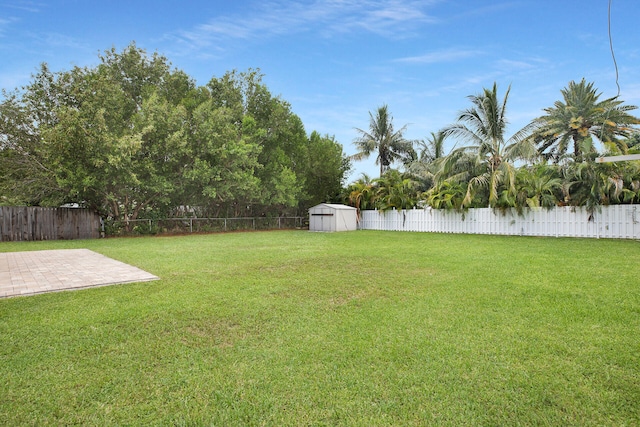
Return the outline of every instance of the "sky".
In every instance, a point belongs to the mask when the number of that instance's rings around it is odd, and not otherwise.
[[[114,47],[120,51],[132,42],[149,53],[157,52],[167,57],[174,67],[183,70],[201,86],[231,70],[260,69],[271,93],[289,102],[293,112],[301,118],[308,135],[313,131],[334,136],[349,156],[357,151],[352,141],[358,136],[357,128],[368,129],[370,113],[386,103],[397,129],[407,124],[405,138],[420,140],[456,121],[458,113],[471,105],[468,98],[497,83],[500,98],[511,85],[507,109],[510,136],[562,97],[560,92],[572,80],[593,82],[603,99],[619,95],[626,104],[640,105],[640,2],[636,0],[332,0],[305,1],[291,0],[178,1],[156,0],[98,1],[76,0],[40,1],[0,0],[0,88],[11,90],[27,84],[44,61],[52,71],[64,71],[76,66],[97,66],[99,53]],[[365,173],[374,178],[380,173],[374,157],[354,163],[349,182]],[[447,149],[451,149],[456,141],[447,141]]]

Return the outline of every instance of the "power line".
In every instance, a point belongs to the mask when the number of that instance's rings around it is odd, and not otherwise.
[[[610,50],[612,57],[616,76],[615,81],[617,88],[617,92],[616,99],[619,98],[621,90],[619,83],[619,72],[614,50],[613,46],[611,30],[611,12],[612,0],[608,0],[608,36],[609,40]],[[604,136],[606,124],[610,114],[610,110],[608,110],[604,119],[601,130],[599,139],[602,141]]]
[[[621,89],[619,83],[619,72],[617,63],[613,46],[611,30],[611,10],[612,0],[608,0],[608,33],[610,49],[614,65],[616,77],[615,81],[617,88],[617,96],[619,98]]]

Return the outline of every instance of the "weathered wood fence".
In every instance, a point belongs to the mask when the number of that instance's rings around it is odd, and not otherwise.
[[[534,209],[525,209],[521,216],[514,210],[501,211],[488,208],[480,209],[470,209],[464,212],[450,210],[424,209],[382,211],[362,211],[359,225],[359,229],[453,233],[512,235],[531,236],[574,237],[632,239],[640,239],[640,205],[605,205],[591,214],[583,207],[556,207],[549,210],[540,208]]]
[[[16,207],[0,206],[0,241],[22,241],[68,239],[87,239],[100,237],[100,218],[98,214],[87,209],[71,208]]]

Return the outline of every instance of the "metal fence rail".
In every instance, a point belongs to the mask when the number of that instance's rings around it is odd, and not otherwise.
[[[567,237],[610,238],[625,239],[640,239],[640,205],[611,205],[602,207],[591,214],[583,207],[556,207],[548,210],[541,208],[525,209],[521,215],[514,210],[502,211],[488,208],[472,209],[462,212],[450,210],[424,209],[381,211],[362,211],[359,225],[359,229],[453,233]]]
[[[219,232],[242,230],[296,229],[297,228],[306,228],[308,219],[307,217],[235,217],[231,218],[174,218],[152,219],[143,219],[129,220],[129,227],[133,233],[140,234],[153,234],[162,233],[171,234]]]

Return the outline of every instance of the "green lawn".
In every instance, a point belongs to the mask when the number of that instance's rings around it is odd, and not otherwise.
[[[159,275],[160,281],[0,300],[0,425],[361,425],[484,425],[640,425],[640,242],[628,241],[507,237],[364,231],[328,234],[294,231],[282,231],[165,237],[0,244],[0,251],[85,247]]]

